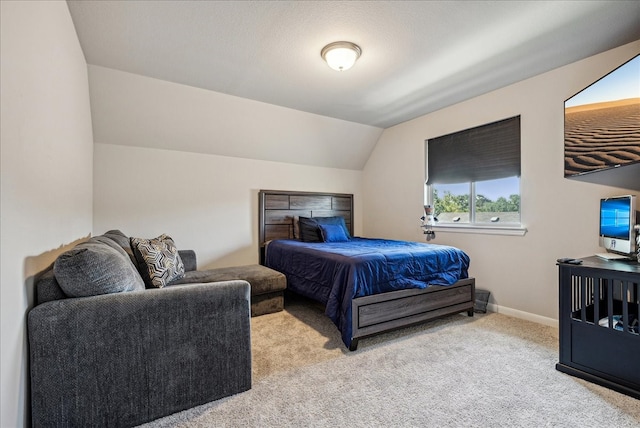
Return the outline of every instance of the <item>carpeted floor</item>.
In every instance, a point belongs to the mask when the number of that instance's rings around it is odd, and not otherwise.
[[[349,352],[342,343],[337,329],[317,306],[301,300],[289,300],[284,312],[252,318],[253,388],[249,391],[154,421],[144,427],[502,427],[640,427],[640,401],[556,371],[558,335],[557,329],[496,314],[477,315],[471,318],[461,314],[362,340],[357,351]]]

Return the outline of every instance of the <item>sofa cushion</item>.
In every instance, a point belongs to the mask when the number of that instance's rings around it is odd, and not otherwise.
[[[88,241],[80,244],[60,255],[54,263],[54,272],[57,282],[68,297],[81,297],[129,291],[144,290],[144,282],[124,251],[113,241],[103,237],[94,237]]]
[[[123,233],[119,230],[112,230],[105,232],[102,236],[109,238],[118,244],[125,252],[131,260],[134,265],[138,269],[138,263],[132,248],[130,244],[130,238]]]
[[[210,283],[233,280],[244,280],[250,283],[252,296],[276,292],[283,292],[286,288],[286,275],[262,265],[244,265],[242,266],[224,267],[198,271],[187,272],[184,277],[171,284],[172,285],[195,283]]]
[[[37,276],[35,283],[35,304],[36,306],[46,302],[56,300],[68,298],[60,286],[55,277],[52,265],[49,269],[45,270],[42,274]]]
[[[163,234],[157,238],[147,239],[131,237],[131,245],[139,265],[141,274],[147,287],[150,288],[161,288],[173,281],[182,278],[185,273],[185,268],[177,249],[173,239]]]
[[[194,250],[178,250],[178,253],[184,265],[185,273],[191,271],[197,270],[197,261],[196,254]]]

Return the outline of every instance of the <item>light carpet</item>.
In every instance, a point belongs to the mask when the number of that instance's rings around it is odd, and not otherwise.
[[[525,427],[640,427],[640,401],[556,371],[555,364],[558,359],[558,331],[554,328],[493,313],[471,317],[461,314],[361,340],[357,351],[349,352],[341,342],[339,332],[318,306],[299,300],[288,300],[285,311],[252,318],[253,386],[249,391],[172,415],[144,425],[149,428],[164,427]]]

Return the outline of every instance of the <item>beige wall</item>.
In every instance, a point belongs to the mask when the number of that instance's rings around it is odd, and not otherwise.
[[[193,153],[96,143],[94,161],[94,234],[100,234],[110,229],[118,228],[126,234],[150,238],[166,232],[175,240],[179,248],[197,250],[199,268],[207,268],[258,263],[258,190],[264,189],[337,192],[354,194],[356,233],[361,233],[362,172]]]
[[[366,235],[421,241],[425,240],[419,227],[424,195],[425,166],[424,140],[516,115],[521,115],[522,173],[521,180],[522,220],[529,232],[522,237],[437,232],[435,243],[454,245],[466,250],[471,258],[471,275],[477,277],[477,287],[491,291],[495,310],[553,325],[557,317],[557,274],[555,260],[560,257],[582,257],[599,252],[597,230],[598,205],[600,197],[630,193],[626,190],[563,179],[563,101],[595,80],[640,52],[639,41],[555,70],[421,117],[385,130],[363,171],[364,231]]]
[[[380,128],[313,114],[211,91],[97,66],[89,65],[89,76],[94,135],[96,142],[101,143],[182,151],[343,169],[362,170],[382,131]]]
[[[95,66],[89,66],[89,80],[95,143],[94,166],[94,235],[116,227],[128,235],[151,237],[166,233],[173,237],[179,247],[197,250],[199,267],[214,267],[254,263],[258,261],[258,190],[273,189],[354,193],[356,209],[356,230],[361,229],[360,212],[362,171],[354,163],[363,166],[382,129],[306,113],[214,92]],[[331,165],[349,165],[347,169]]]
[[[478,287],[491,290],[500,310],[551,324],[557,313],[556,257],[588,255],[598,251],[596,232],[598,198],[626,191],[562,178],[562,101],[640,50],[640,41],[602,54],[385,130],[363,170],[293,164],[281,159],[261,160],[195,153],[202,149],[194,146],[183,151],[135,147],[135,142],[120,140],[132,134],[146,145],[165,138],[165,130],[177,138],[192,135],[199,146],[208,143],[198,135],[212,130],[201,120],[195,133],[188,120],[176,124],[169,110],[158,109],[139,127],[131,121],[120,135],[116,113],[131,118],[140,106],[173,103],[175,108],[192,109],[195,104],[225,108],[223,98],[178,85],[146,78],[134,79],[150,96],[127,109],[127,99],[110,106],[92,98],[92,110],[100,119],[100,134],[93,145],[87,69],[65,1],[23,2],[1,1],[1,35],[1,227],[0,314],[1,318],[0,427],[24,426],[28,394],[25,315],[32,302],[33,277],[74,241],[118,227],[126,233],[149,237],[165,232],[173,236],[180,247],[197,250],[201,267],[254,263],[257,259],[257,193],[260,188],[355,193],[355,234],[422,241],[418,218],[422,212],[425,139],[518,114],[522,116],[523,153],[522,176],[523,220],[529,231],[524,237],[439,233],[435,242],[459,246],[469,252]],[[234,100],[235,130],[223,144],[259,145],[238,115],[273,117],[296,132],[285,135],[288,146],[278,146],[279,127],[273,126],[267,144],[282,151],[315,132],[313,128],[338,126],[345,134],[361,136],[361,154],[379,130],[367,129],[239,100]],[[91,90],[113,90],[122,95],[123,87],[102,81]],[[327,163],[340,150],[316,153]],[[153,123],[163,124],[162,133]]]
[[[89,235],[92,229],[92,136],[86,63],[77,38],[66,3],[61,1],[43,2],[15,2],[1,1],[0,5],[1,29],[1,165],[1,299],[1,358],[0,427],[23,426],[27,421],[28,393],[26,339],[26,312],[33,302],[33,276],[51,263],[67,244]]]

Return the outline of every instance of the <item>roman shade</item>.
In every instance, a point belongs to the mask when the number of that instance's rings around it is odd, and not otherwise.
[[[482,181],[521,175],[520,158],[521,154],[520,145],[520,116],[510,118],[427,140],[427,171],[428,177],[427,184],[447,184]]]

